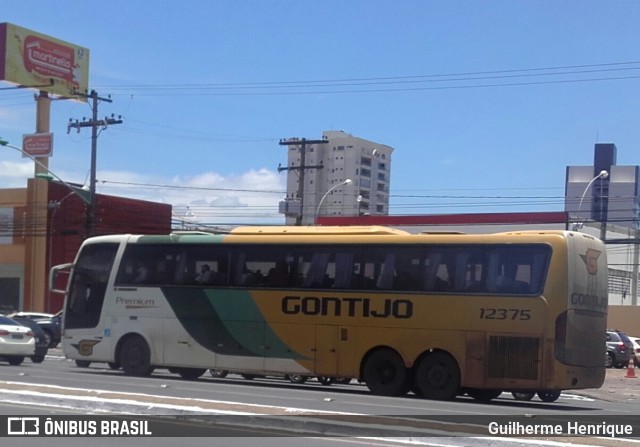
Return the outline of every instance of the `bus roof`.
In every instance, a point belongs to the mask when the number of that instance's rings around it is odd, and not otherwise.
[[[407,235],[411,234],[405,231],[382,226],[256,226],[252,227],[249,226],[245,227],[237,227],[231,231],[231,235],[258,235],[262,234],[267,235],[345,235]]]
[[[129,234],[94,236],[84,243],[115,242],[163,244],[184,243],[220,243],[224,242],[245,243],[283,243],[283,238],[292,243],[308,243],[315,235],[314,242],[320,243],[331,242],[383,242],[379,237],[390,236],[401,238],[404,243],[423,243],[427,241],[441,243],[500,243],[512,238],[521,238],[532,241],[550,240],[554,238],[580,237],[594,239],[594,237],[585,234],[562,230],[531,230],[476,234],[448,232],[434,232],[413,234],[402,230],[381,226],[248,226],[235,228],[228,233],[217,234],[200,231],[179,231],[166,235],[137,235]],[[390,240],[384,237],[385,243]]]

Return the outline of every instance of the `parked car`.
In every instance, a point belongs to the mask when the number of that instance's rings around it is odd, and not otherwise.
[[[607,330],[606,335],[606,344],[605,367],[609,368],[613,367],[618,368],[626,367],[633,352],[633,343],[624,332],[616,330]]]
[[[23,362],[25,357],[29,357],[35,354],[35,339],[32,330],[5,316],[0,316],[0,359],[7,361],[12,365],[17,366]]]
[[[55,348],[60,342],[61,338],[62,316],[62,311],[55,314],[51,314],[31,312],[18,312],[8,315],[9,318],[20,317],[30,318],[38,323],[45,333],[45,334],[48,339],[48,348]]]
[[[633,345],[633,356],[634,366],[638,368],[640,368],[640,337],[636,337],[630,336],[629,337]]]
[[[24,318],[36,319],[41,318],[50,318],[54,315],[50,313],[32,312],[26,312],[22,311],[24,312],[19,312],[11,313],[10,319],[11,318],[17,317]]]
[[[35,339],[35,353],[29,358],[35,363],[40,363],[44,360],[49,348],[49,338],[44,331],[36,321],[26,317],[15,316],[11,319],[24,326],[30,328],[34,335]]]

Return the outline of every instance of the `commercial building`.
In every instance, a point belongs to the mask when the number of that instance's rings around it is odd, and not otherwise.
[[[392,147],[374,142],[348,134],[342,131],[324,131],[322,142],[307,145],[305,140],[290,139],[285,142],[288,148],[287,166],[280,169],[287,171],[287,191],[285,199],[280,203],[280,212],[286,215],[286,224],[291,225],[299,223],[303,225],[312,225],[318,216],[349,216],[365,214],[376,215],[387,215],[389,211],[389,199]]]
[[[600,143],[595,145],[594,152],[594,162],[592,166],[568,166],[566,171],[565,194],[565,211],[569,212],[575,223],[581,225],[587,222],[598,222],[603,231],[602,240],[608,224],[612,224],[618,227],[636,230],[640,227],[640,166],[625,166],[617,165],[617,149],[615,145],[610,143]]]
[[[566,171],[565,194],[565,210],[569,214],[572,228],[591,234],[605,241],[608,245],[609,279],[609,300],[610,304],[631,305],[638,305],[638,266],[640,259],[639,253],[640,217],[640,166],[623,166],[617,164],[617,149],[614,143],[597,143],[594,148],[594,161],[592,166],[568,166]]]

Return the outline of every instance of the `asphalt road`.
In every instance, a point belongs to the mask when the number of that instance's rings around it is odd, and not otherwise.
[[[558,421],[566,417],[628,418],[637,419],[635,415],[640,414],[640,378],[627,377],[628,370],[608,369],[606,384],[600,389],[564,393],[556,403],[548,404],[535,399],[530,402],[515,401],[507,392],[489,404],[477,402],[465,396],[449,402],[428,401],[413,397],[391,398],[371,395],[363,385],[323,386],[314,380],[304,385],[294,385],[280,378],[246,381],[235,375],[221,380],[207,376],[195,381],[186,381],[161,369],[150,378],[128,377],[101,364],[95,364],[88,368],[78,368],[54,350],[41,365],[27,361],[17,368],[0,362],[0,415],[34,414],[59,416],[64,415],[166,415],[172,418],[161,421],[163,429],[178,436],[186,433],[185,445],[199,445],[194,436],[203,426],[183,425],[192,423],[193,415],[198,415],[210,440],[235,439],[233,445],[244,445],[238,439],[262,439],[282,439],[278,445],[298,445],[282,434],[281,430],[308,436],[325,436],[329,434],[341,434],[353,440],[357,436],[371,436],[385,439],[378,442],[387,445],[391,437],[410,436],[424,441],[431,434],[454,430],[468,435],[485,434],[488,421],[496,417],[503,421],[529,420],[542,421]],[[447,445],[468,445],[468,438],[458,437],[448,441]],[[91,445],[101,445],[105,438],[92,438]],[[53,446],[57,444],[19,444],[12,441],[11,445],[42,445]],[[142,446],[149,439],[135,438]],[[47,438],[52,442],[60,438]]]

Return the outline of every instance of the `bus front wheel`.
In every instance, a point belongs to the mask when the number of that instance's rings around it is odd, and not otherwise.
[[[145,340],[139,336],[131,336],[123,341],[120,351],[120,360],[119,362],[125,374],[132,376],[148,376],[153,372],[153,368],[150,363],[150,350]]]
[[[188,380],[195,380],[202,376],[207,370],[203,368],[191,368],[181,367],[179,368],[174,368],[175,372],[180,375],[183,379]]]
[[[448,354],[444,352],[434,352],[429,354],[420,361],[416,370],[414,388],[420,396],[428,399],[441,400],[450,400],[455,398],[459,392],[460,384],[460,371],[456,361]]]
[[[410,375],[400,355],[390,349],[380,349],[370,354],[366,360],[364,365],[363,374],[364,381],[371,392],[377,395],[390,396],[400,396],[406,394],[410,387]]]

